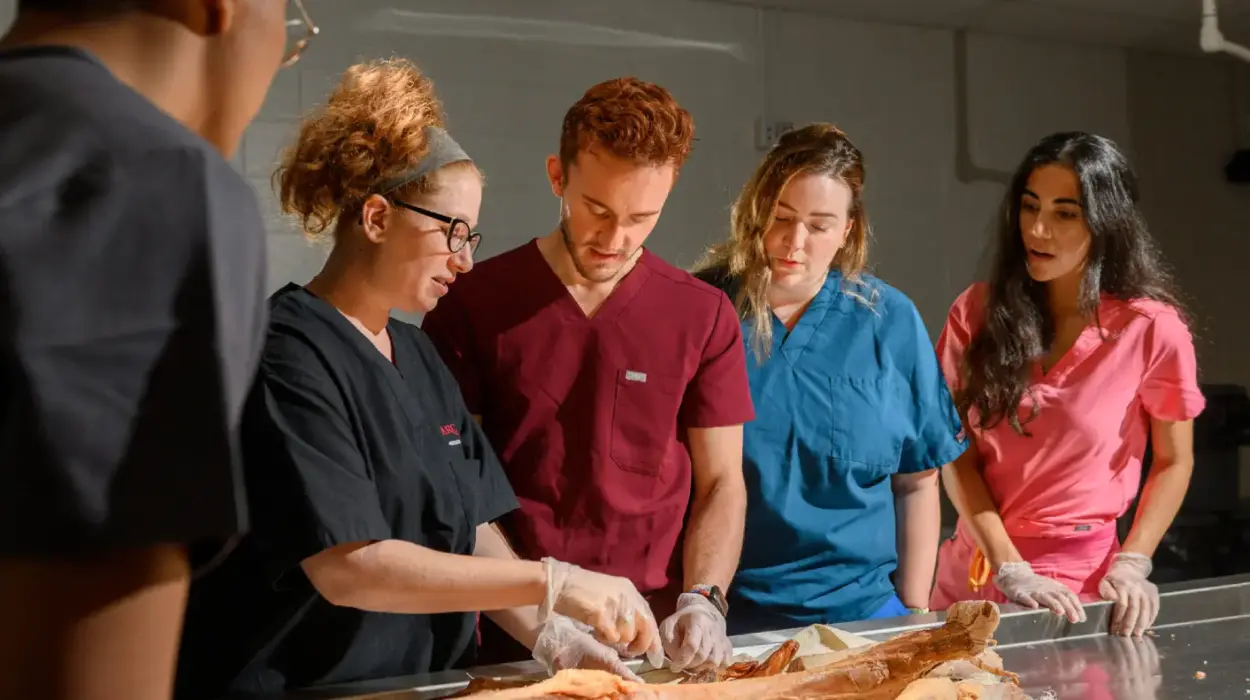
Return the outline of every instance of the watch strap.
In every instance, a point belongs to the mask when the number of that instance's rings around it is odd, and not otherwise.
[[[699,584],[690,588],[688,592],[705,598],[721,613],[722,617],[727,617],[728,607],[727,601],[723,593],[719,587],[714,585]]]

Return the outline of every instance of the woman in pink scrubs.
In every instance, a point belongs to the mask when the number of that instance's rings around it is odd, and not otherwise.
[[[960,516],[955,536],[942,545],[931,607],[944,608],[961,599],[982,598],[1047,608],[1076,622],[1084,619],[1080,596],[1115,601],[1111,633],[1139,636],[1155,621],[1159,603],[1157,588],[1148,581],[1152,555],[1181,505],[1192,473],[1192,420],[1203,409],[1192,339],[1169,276],[1163,268],[1139,210],[1137,180],[1116,144],[1099,136],[1078,132],[1049,135],[1030,150],[1015,175],[1002,207],[996,258],[990,281],[971,286],[954,303],[936,349],[974,447],[945,470],[944,484]],[[1117,539],[1116,522],[1137,495],[1148,438],[1155,454],[1134,523],[1122,547]]]

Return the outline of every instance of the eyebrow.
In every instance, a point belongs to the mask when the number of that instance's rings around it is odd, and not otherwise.
[[[1081,203],[1077,200],[1070,198],[1056,198],[1054,201],[1059,204],[1070,204],[1081,208]],[[1040,201],[1041,199],[1037,194],[1025,188],[1023,191],[1024,195],[1032,197]]]
[[[582,196],[583,200],[593,205],[615,213],[613,209],[606,204],[597,200],[592,197],[583,194]],[[658,214],[658,211],[653,211],[649,212],[637,212],[629,215],[630,217],[636,219],[652,217]]]
[[[811,213],[811,216],[825,218],[838,218],[838,215],[833,213],[827,212],[817,211]],[[793,212],[797,213],[796,209],[782,200],[778,200],[778,206]]]

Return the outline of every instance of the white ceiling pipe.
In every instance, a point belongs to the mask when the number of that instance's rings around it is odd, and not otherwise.
[[[1250,48],[1227,41],[1221,32],[1218,25],[1218,14],[1216,0],[1204,0],[1203,7],[1203,15],[1200,33],[1200,46],[1206,53],[1227,53],[1250,63]]]

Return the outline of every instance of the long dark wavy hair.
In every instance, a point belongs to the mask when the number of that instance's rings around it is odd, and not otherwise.
[[[996,251],[986,303],[984,322],[969,345],[962,366],[962,390],[955,396],[957,408],[966,419],[971,408],[978,409],[980,429],[992,428],[1004,419],[1020,434],[1029,435],[1018,416],[1018,408],[1028,389],[1029,364],[1047,355],[1056,335],[1045,284],[1033,280],[1026,269],[1026,252],[1019,225],[1022,196],[1032,171],[1044,165],[1063,165],[1075,171],[1080,183],[1081,207],[1091,240],[1079,292],[1079,310],[1101,327],[1097,309],[1103,293],[1121,300],[1150,299],[1170,304],[1185,316],[1171,276],[1162,263],[1139,208],[1138,179],[1118,146],[1107,138],[1083,132],[1064,132],[1047,136],[1031,148],[1015,172],[1002,203],[997,226]],[[1025,423],[1037,416],[1037,405]]]

